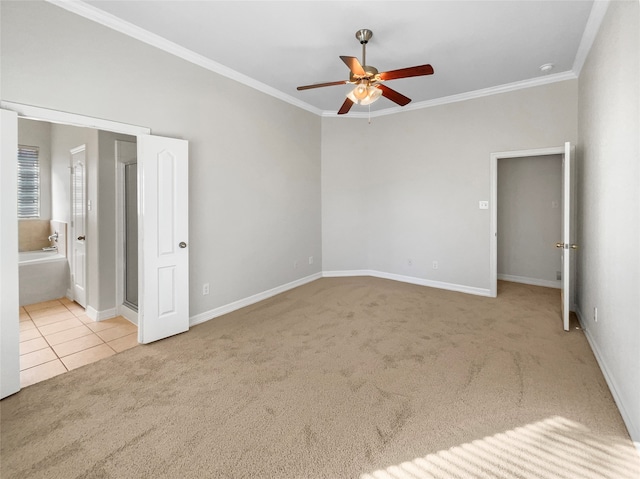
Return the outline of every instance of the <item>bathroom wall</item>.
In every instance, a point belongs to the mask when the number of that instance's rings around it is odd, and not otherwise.
[[[40,218],[24,219],[19,220],[19,251],[34,251],[51,245],[47,238],[50,234],[50,228],[49,221],[51,217],[51,125],[47,123],[23,119],[18,119],[18,144],[22,145],[38,147],[38,155],[40,166]]]
[[[20,252],[40,250],[51,245],[48,239],[50,232],[50,220],[28,219],[18,221],[18,244]]]
[[[98,187],[96,210],[98,216],[96,225],[97,234],[89,244],[95,255],[97,267],[89,270],[88,275],[90,283],[98,293],[96,310],[101,311],[110,310],[116,308],[116,175],[116,164],[115,143],[117,139],[135,143],[136,137],[110,132],[98,131],[98,140],[97,189]]]

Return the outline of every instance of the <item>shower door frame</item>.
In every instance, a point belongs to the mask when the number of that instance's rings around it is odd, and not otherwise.
[[[138,311],[130,307],[125,301],[126,273],[125,259],[126,241],[126,228],[125,223],[126,217],[125,210],[126,206],[125,183],[125,170],[126,166],[133,163],[137,164],[137,152],[136,159],[127,161],[120,158],[119,143],[124,142],[133,143],[126,140],[115,140],[115,151],[117,175],[116,178],[116,312],[136,325],[138,324]],[[135,144],[137,151],[137,141]]]

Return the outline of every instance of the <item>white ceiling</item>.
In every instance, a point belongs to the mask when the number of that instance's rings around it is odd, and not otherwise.
[[[334,86],[298,92],[295,86],[348,79],[348,70],[338,55],[361,57],[361,47],[354,34],[359,28],[370,28],[374,35],[367,47],[367,63],[383,71],[430,63],[435,71],[435,75],[390,81],[385,84],[411,98],[413,102],[405,108],[423,106],[454,96],[477,95],[484,91],[500,91],[576,77],[595,33],[590,15],[593,0],[543,1],[266,1],[88,1],[75,5],[61,4],[66,8],[139,38],[318,114],[334,114],[343,102],[350,85]],[[400,107],[384,98],[371,105],[371,112],[396,112]],[[539,68],[544,63],[554,63],[554,69],[545,75]],[[354,105],[350,114],[368,111],[368,107]]]

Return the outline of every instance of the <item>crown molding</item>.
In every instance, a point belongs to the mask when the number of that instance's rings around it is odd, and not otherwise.
[[[577,51],[572,70],[579,76],[599,30],[610,3],[610,0],[596,0],[593,4],[580,44]]]
[[[143,29],[84,2],[79,0],[45,0],[49,3],[131,37],[213,72],[238,82],[259,91],[317,115],[322,115],[322,110],[234,70],[183,47],[160,36]]]
[[[353,112],[348,115],[340,115],[341,118],[371,118],[411,111],[480,98],[545,85],[564,81],[577,79],[578,77],[573,71],[569,71],[537,78],[525,80],[483,89],[463,93],[410,104],[404,107],[399,106],[373,112]],[[322,113],[322,117],[330,117],[337,116],[337,111],[326,112],[326,111]]]
[[[302,109],[322,117],[338,117],[337,111],[322,110],[292,96],[287,94],[183,47],[79,0],[46,0],[47,2],[131,37],[199,66]],[[580,70],[592,45],[610,1],[611,0],[596,0],[593,6],[571,71],[564,72],[449,96],[410,104],[404,107],[393,107],[373,112],[352,112],[348,115],[340,115],[339,118],[348,119],[373,118],[469,100],[578,78]]]

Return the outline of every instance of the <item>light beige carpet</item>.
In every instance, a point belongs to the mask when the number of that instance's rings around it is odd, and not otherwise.
[[[192,328],[188,333],[134,349],[29,387],[1,402],[1,478],[377,478],[588,478],[637,479],[640,475],[640,462],[582,331],[562,332],[558,290],[501,282],[497,300],[372,278],[336,278],[319,280],[252,306]]]

